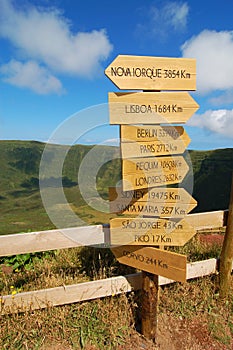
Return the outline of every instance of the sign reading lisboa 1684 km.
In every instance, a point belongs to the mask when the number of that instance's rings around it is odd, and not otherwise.
[[[183,58],[154,57],[146,56],[134,56],[120,55],[106,68],[105,73],[112,82],[120,89],[125,89],[164,90],[196,90],[196,63],[195,59]]]

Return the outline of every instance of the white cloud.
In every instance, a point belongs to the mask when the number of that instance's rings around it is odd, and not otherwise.
[[[188,121],[187,125],[190,126],[200,127],[211,131],[222,135],[228,137],[233,138],[233,110],[220,109],[218,110],[209,110],[202,114],[196,114]]]
[[[15,60],[11,60],[10,62],[0,67],[0,71],[4,76],[3,80],[6,82],[19,87],[28,88],[39,94],[44,94],[55,93],[59,94],[63,92],[62,85],[60,81],[55,77],[49,73],[47,69],[43,67],[40,67],[37,63],[33,61],[29,61],[25,63],[20,62]]]
[[[229,104],[232,104],[233,102],[233,90],[231,89],[230,89],[219,95],[220,96],[213,97],[208,100],[212,105],[217,106]]]
[[[197,90],[202,93],[207,93],[216,90],[225,90],[233,88],[233,47],[233,31],[222,31],[220,32],[205,30],[198,35],[185,42],[181,49],[184,57],[196,58],[197,62]]]
[[[175,32],[183,31],[186,27],[189,10],[189,5],[185,2],[181,2],[170,1],[163,3],[159,6],[152,5],[151,7],[140,7],[140,13],[143,17],[143,22],[137,25],[137,32],[144,36],[143,37],[147,36],[154,37],[155,35],[157,40],[159,39],[164,40],[172,30],[174,35]]]
[[[23,7],[14,7],[12,0],[0,0],[0,37],[7,39],[11,42],[16,49],[17,58],[24,61],[31,60],[36,61],[54,72],[76,76],[91,77],[98,74],[101,68],[101,64],[109,55],[112,50],[112,46],[106,34],[105,30],[94,30],[90,32],[72,32],[70,22],[56,9],[52,8],[46,9],[33,6]]]
[[[181,29],[185,27],[186,27],[187,22],[187,18],[189,10],[187,3],[175,2],[168,2],[161,11],[162,17],[164,17],[169,24],[177,30]]]

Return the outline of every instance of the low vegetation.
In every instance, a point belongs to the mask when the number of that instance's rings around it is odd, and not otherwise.
[[[15,350],[39,349],[43,350],[94,349],[124,350],[133,349],[156,349],[155,345],[151,344],[140,337],[136,331],[140,330],[140,291],[125,295],[113,296],[97,300],[58,307],[48,307],[47,309],[1,316],[0,321],[1,334],[0,341],[0,349]],[[183,284],[177,283],[160,288],[158,336],[161,341],[159,345],[160,350],[204,349],[209,350],[216,348],[220,350],[232,349],[233,327],[233,288],[231,284],[228,299],[220,301],[218,293],[218,275],[190,281]],[[119,264],[109,249],[73,248],[56,251],[26,254],[0,258],[0,295],[11,295],[13,299],[16,293],[72,284],[134,272],[134,269]],[[1,180],[0,187],[1,192],[0,199],[1,211],[0,234],[6,234],[51,229],[55,228],[46,213],[40,198],[38,170],[44,144],[38,142],[0,141]],[[197,211],[226,209],[228,205],[231,175],[233,168],[233,149],[205,152],[190,152],[194,174],[194,197],[200,202]],[[113,215],[95,210],[84,201],[80,193],[77,174],[80,163],[92,146],[75,145],[70,149],[63,168],[62,179],[46,178],[44,184],[51,187],[55,186],[58,181],[62,180],[66,197],[74,212],[88,224],[107,223]],[[182,248],[175,248],[174,251],[187,255],[189,261],[195,261],[219,256],[221,246],[203,244],[198,235]],[[107,163],[100,169],[97,178],[97,187],[102,198],[108,199],[108,187],[116,184],[120,177],[120,164],[118,159]],[[103,147],[100,152],[101,156],[119,151],[116,147]]]
[[[2,316],[0,322],[1,332],[0,349],[120,349],[129,349],[130,340],[134,336],[140,325],[140,291],[126,295],[114,296],[88,302],[84,302],[70,305],[23,313]],[[0,277],[1,275],[0,291],[1,295],[11,294],[13,298],[16,293],[77,283],[135,272],[132,268],[122,265],[117,262],[109,249],[98,249],[85,247],[60,250],[43,253],[26,254],[1,259]],[[186,324],[192,324],[193,320],[200,319],[199,327],[204,327],[211,342],[221,349],[231,349],[233,333],[233,285],[227,300],[220,301],[218,293],[218,276],[215,275],[190,281],[184,284],[178,283],[168,286],[160,287],[159,320],[161,319],[160,327],[164,327],[162,320],[166,319],[166,327],[173,325],[169,322],[175,322],[182,327]],[[221,245],[208,245],[201,243],[198,234],[185,247],[175,250],[187,254],[189,262],[219,256]],[[150,344],[151,349],[156,347]],[[159,334],[163,331],[159,328]],[[52,343],[55,347],[50,347]]]

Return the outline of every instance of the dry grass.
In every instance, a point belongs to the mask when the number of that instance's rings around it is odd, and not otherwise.
[[[140,315],[140,292],[130,294],[104,298],[104,299],[18,314],[2,316],[0,320],[1,333],[0,344],[0,349],[39,349],[44,350],[93,349],[131,349],[130,337],[133,329],[141,323],[137,321]],[[198,327],[203,327],[203,332],[209,344],[213,343],[219,349],[232,349],[233,327],[233,283],[230,287],[229,297],[223,301],[219,301],[218,288],[218,276],[210,276],[182,284],[178,283],[160,288],[159,319],[166,320],[166,328],[163,323],[159,324],[161,335],[164,330],[163,339],[165,345],[165,336],[172,338],[175,333],[181,342],[182,333],[184,347],[175,347],[174,339],[171,349],[187,349],[186,344],[193,344],[194,334],[200,344],[194,349],[201,349],[201,341],[205,349],[213,349],[204,343],[205,339],[197,331]],[[0,290],[2,296],[14,292],[33,290],[70,284],[134,272],[131,268],[118,264],[109,250],[90,248],[75,248],[53,252],[40,256],[35,256],[26,269],[22,267],[15,271],[10,268],[2,267],[0,271]],[[202,246],[197,238],[183,248],[192,260],[201,257],[206,258],[219,253],[221,248]],[[172,323],[176,322],[178,326],[174,328]],[[147,349],[155,348],[147,344]],[[196,319],[201,320],[197,326]],[[185,332],[180,330],[185,327]],[[165,349],[161,344],[160,349]]]

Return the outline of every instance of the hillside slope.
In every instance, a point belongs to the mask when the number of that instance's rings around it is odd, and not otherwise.
[[[45,144],[34,141],[0,141],[0,179],[0,199],[1,211],[0,234],[24,231],[54,228],[45,211],[41,200],[39,188],[39,167]],[[92,181],[93,169],[101,164],[105,164],[98,169],[96,182],[99,193],[104,199],[108,199],[108,186],[114,186],[121,178],[121,168],[119,156],[119,151],[118,147],[74,145],[70,149],[65,159],[62,176],[63,185],[67,200],[77,214],[90,224],[108,222],[110,216],[105,213],[100,213],[92,208],[85,202],[80,194],[78,180],[78,173],[79,167],[84,157],[92,151],[91,161],[87,162],[85,173],[85,182]],[[208,151],[189,151],[194,177],[193,197],[198,201],[198,206],[195,211],[206,211],[224,209],[228,208],[231,179],[233,168],[233,148]],[[60,145],[50,145],[48,162],[59,162],[64,146]],[[46,186],[56,187],[58,179],[49,174],[45,180]],[[106,158],[111,160],[105,163]],[[188,181],[188,176],[183,184]]]

